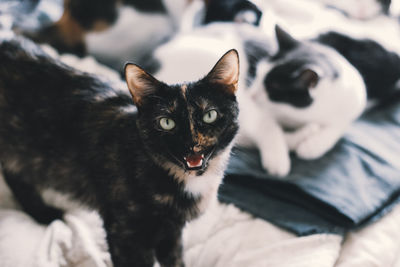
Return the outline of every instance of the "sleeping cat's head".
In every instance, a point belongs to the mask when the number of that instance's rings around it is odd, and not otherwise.
[[[279,51],[275,56],[271,58],[271,68],[265,77],[264,81],[264,85],[269,97],[272,101],[290,104],[299,108],[304,108],[312,104],[315,96],[319,90],[324,87],[322,80],[326,81],[336,79],[338,75],[337,70],[330,57],[332,51],[320,45],[309,42],[301,42],[296,40],[278,26],[276,28],[276,35],[279,47]]]
[[[206,170],[211,160],[229,147],[238,129],[237,117],[239,112],[235,94],[237,89],[239,70],[239,60],[236,50],[230,50],[221,58],[207,76],[199,81],[177,85],[168,85],[158,80],[136,65],[128,63],[125,68],[125,74],[128,86],[138,110],[138,118],[137,123],[143,143],[155,161],[161,165],[166,161],[187,171],[197,170],[201,173]]]

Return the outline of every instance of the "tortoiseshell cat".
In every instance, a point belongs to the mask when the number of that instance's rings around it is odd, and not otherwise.
[[[24,210],[41,223],[48,223],[57,218],[61,218],[66,207],[54,207],[52,196],[61,194],[73,204],[78,204],[98,211],[103,219],[114,267],[153,266],[155,259],[163,266],[184,266],[182,258],[181,232],[185,223],[201,214],[210,202],[214,200],[226,166],[233,140],[238,129],[238,107],[235,95],[237,88],[239,69],[239,60],[236,50],[229,50],[205,77],[199,81],[175,85],[168,85],[158,80],[136,65],[127,63],[125,70],[126,80],[133,99],[127,93],[117,92],[99,79],[77,71],[53,60],[31,42],[24,39],[13,38],[0,41],[0,149],[0,161],[5,179]]]

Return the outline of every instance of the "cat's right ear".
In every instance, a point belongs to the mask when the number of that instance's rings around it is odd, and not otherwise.
[[[158,80],[137,65],[132,63],[126,63],[124,68],[125,78],[130,92],[133,98],[133,100],[136,106],[140,106],[143,102],[143,98],[154,93],[160,84]]]
[[[295,48],[299,43],[300,42],[295,39],[288,33],[282,29],[279,25],[275,25],[275,30],[277,41],[279,46],[279,50],[282,51],[289,50]]]

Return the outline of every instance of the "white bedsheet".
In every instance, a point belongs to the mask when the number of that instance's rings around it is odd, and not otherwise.
[[[237,267],[241,266],[254,267],[349,267],[400,267],[400,205],[377,222],[359,231],[350,233],[344,238],[338,235],[328,234],[317,234],[304,237],[297,237],[290,233],[262,220],[254,218],[231,205],[218,204],[210,209],[210,212],[195,222],[189,225],[185,234],[185,259],[189,266],[201,267],[210,266],[226,266]]]
[[[343,239],[340,235],[326,234],[317,234],[304,237],[298,237],[267,222],[253,217],[233,206],[219,203],[214,203],[203,216],[187,225],[184,232],[185,260],[187,267],[348,267],[400,267],[400,205],[377,222],[357,232],[350,233]],[[105,234],[99,217],[96,213],[76,210],[65,215],[64,221],[55,221],[46,227],[35,223],[30,217],[18,209],[1,177],[0,179],[0,267],[112,267],[105,240]]]

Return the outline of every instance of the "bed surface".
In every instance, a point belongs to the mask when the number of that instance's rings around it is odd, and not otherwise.
[[[344,237],[334,234],[317,234],[300,237],[260,219],[255,218],[232,205],[214,203],[205,215],[187,225],[184,234],[185,260],[187,267],[259,267],[263,266],[276,267],[400,267],[400,206],[398,206],[380,220],[359,231],[351,232]],[[111,266],[105,243],[105,234],[98,214],[82,211],[76,211],[65,216],[65,222],[55,221],[47,227],[38,225],[28,216],[18,209],[6,187],[3,180],[0,180],[0,267],[107,267]]]

